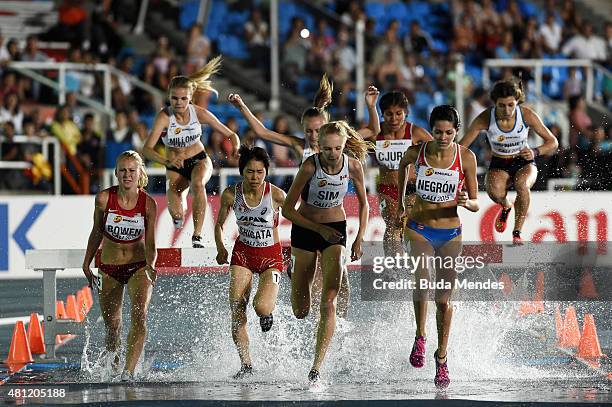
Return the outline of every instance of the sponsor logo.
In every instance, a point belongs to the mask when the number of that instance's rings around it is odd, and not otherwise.
[[[505,136],[501,135],[497,137],[497,141],[499,142],[503,142],[505,140]]]
[[[174,132],[176,136],[177,135],[180,134],[182,130],[182,128],[179,128],[177,127]]]
[[[383,148],[387,148],[391,145],[391,141],[389,140],[385,140],[383,144]]]
[[[268,209],[267,207],[263,209],[261,213],[262,216],[266,214]]]
[[[323,179],[318,182],[318,187],[325,187],[327,184],[327,180]]]
[[[426,177],[427,176],[430,176],[434,174],[434,169],[432,168],[427,168],[424,173]]]
[[[113,222],[116,223],[118,223],[122,221],[123,217],[121,215],[117,215],[113,218]]]

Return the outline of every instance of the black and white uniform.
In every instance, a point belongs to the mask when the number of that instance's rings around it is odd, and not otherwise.
[[[328,209],[342,205],[345,196],[348,190],[348,186],[350,178],[349,169],[349,157],[345,154],[342,155],[343,163],[341,170],[336,174],[329,174],[324,171],[321,166],[318,153],[313,155],[313,159],[316,169],[312,177],[306,185],[301,195],[302,199],[306,204],[323,209]],[[293,223],[291,234],[292,247],[314,252],[323,250],[332,245],[319,234],[309,229],[303,228]],[[340,242],[336,243],[346,247],[346,220],[338,222],[324,223],[329,226],[339,231],[343,236]]]
[[[177,122],[176,117],[169,109],[165,110],[169,117],[169,122],[168,126],[162,133],[162,141],[167,147],[176,148],[184,148],[189,147],[199,142],[202,136],[202,126],[198,119],[195,107],[190,103],[188,107],[189,117],[189,121],[187,125],[182,125]],[[193,169],[199,161],[206,159],[207,155],[205,150],[195,155],[184,160],[183,167],[179,168],[169,166],[167,169],[178,173],[187,179],[191,181],[191,174]]]

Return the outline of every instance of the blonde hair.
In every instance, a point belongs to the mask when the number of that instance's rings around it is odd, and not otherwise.
[[[211,92],[218,94],[217,90],[212,87],[212,82],[209,78],[220,70],[222,57],[219,55],[211,60],[203,67],[199,70],[188,76],[181,75],[173,77],[170,82],[168,88],[168,92],[170,92],[176,88],[186,88],[190,90],[191,94],[195,93],[196,91],[207,92]]]
[[[347,151],[348,155],[359,160],[359,161],[364,162],[369,149],[374,150],[374,145],[372,142],[364,140],[360,133],[353,129],[346,121],[341,120],[339,121],[335,121],[324,124],[319,130],[319,142],[323,136],[330,134],[337,134],[346,139],[345,151]]]
[[[143,160],[139,153],[133,150],[128,150],[123,152],[117,157],[116,162],[115,171],[117,171],[117,166],[120,161],[124,159],[131,159],[136,161],[139,165],[140,175],[137,184],[139,188],[145,188],[148,183],[148,176],[145,169]]]
[[[303,113],[301,119],[302,126],[304,123],[305,119],[315,117],[323,117],[326,123],[329,122],[330,118],[329,112],[327,112],[326,107],[330,105],[332,100],[333,86],[326,73],[322,76],[319,87],[313,101],[313,106],[306,109]]]

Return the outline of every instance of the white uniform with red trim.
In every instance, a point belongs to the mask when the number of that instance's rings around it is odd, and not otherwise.
[[[407,122],[404,138],[397,140],[391,140],[385,139],[381,131],[376,139],[376,147],[375,151],[377,160],[379,165],[388,169],[398,171],[401,159],[405,152],[412,144],[412,123]]]
[[[278,227],[279,217],[278,210],[274,210],[271,183],[265,182],[264,191],[260,203],[254,207],[250,207],[244,198],[243,191],[243,184],[239,183],[235,185],[235,198],[233,208],[236,217],[239,230],[239,240],[249,246],[254,247],[267,247],[275,245],[274,236],[274,228]]]
[[[416,193],[418,197],[427,202],[436,203],[444,203],[456,200],[459,192],[463,187],[465,176],[463,170],[459,144],[455,143],[455,156],[452,163],[448,168],[442,169],[433,167],[428,164],[426,156],[427,142],[422,145],[419,151],[418,157],[415,163],[415,167],[417,175],[416,186]]]

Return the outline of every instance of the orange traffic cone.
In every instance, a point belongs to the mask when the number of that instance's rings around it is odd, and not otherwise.
[[[538,302],[539,301],[540,302],[544,300],[544,272],[541,271],[537,273],[537,275],[535,285],[534,301]]]
[[[77,322],[81,322],[82,320],[78,311],[77,306],[76,300],[75,296],[71,294],[67,296],[66,309],[67,314],[68,318],[75,320]]]
[[[87,300],[88,309],[90,310],[93,305],[93,299],[91,290],[88,286],[84,286],[82,290],[84,292],[86,300]]]
[[[533,301],[522,301],[520,306],[519,309],[519,314],[522,318],[523,317],[527,315],[536,313],[537,311]]]
[[[561,338],[563,327],[563,320],[560,312],[560,308],[557,304],[555,311],[555,324],[557,340],[559,343]]]
[[[13,332],[8,358],[3,361],[9,367],[9,371],[12,372],[19,370],[26,364],[34,362],[30,349],[23,321],[17,321]]]
[[[510,294],[513,289],[513,283],[511,279],[507,273],[502,273],[499,278],[499,282],[503,282],[504,286],[502,290],[504,294],[504,295],[508,296]]]
[[[30,320],[27,333],[28,333],[28,341],[30,345],[30,350],[32,354],[45,354],[46,352],[42,329],[37,313],[31,313]]]
[[[594,358],[600,358],[605,356],[602,352],[600,346],[597,333],[593,315],[591,314],[586,314],[585,316],[583,329],[581,338],[579,343],[577,357],[585,359]]]
[[[56,301],[56,319],[64,319],[68,318],[64,304],[65,303],[61,300],[57,300],[59,301]]]
[[[573,306],[569,306],[566,310],[563,324],[563,328],[560,341],[559,340],[558,346],[564,348],[573,348],[578,346],[580,341],[580,333],[577,319],[575,309]]]
[[[583,271],[580,281],[579,286],[579,294],[580,298],[593,299],[598,298],[598,294],[593,280],[592,271],[589,269]]]
[[[87,306],[83,291],[81,290],[77,292],[76,300],[77,306],[77,311],[79,315],[81,321],[83,321],[89,310]]]

